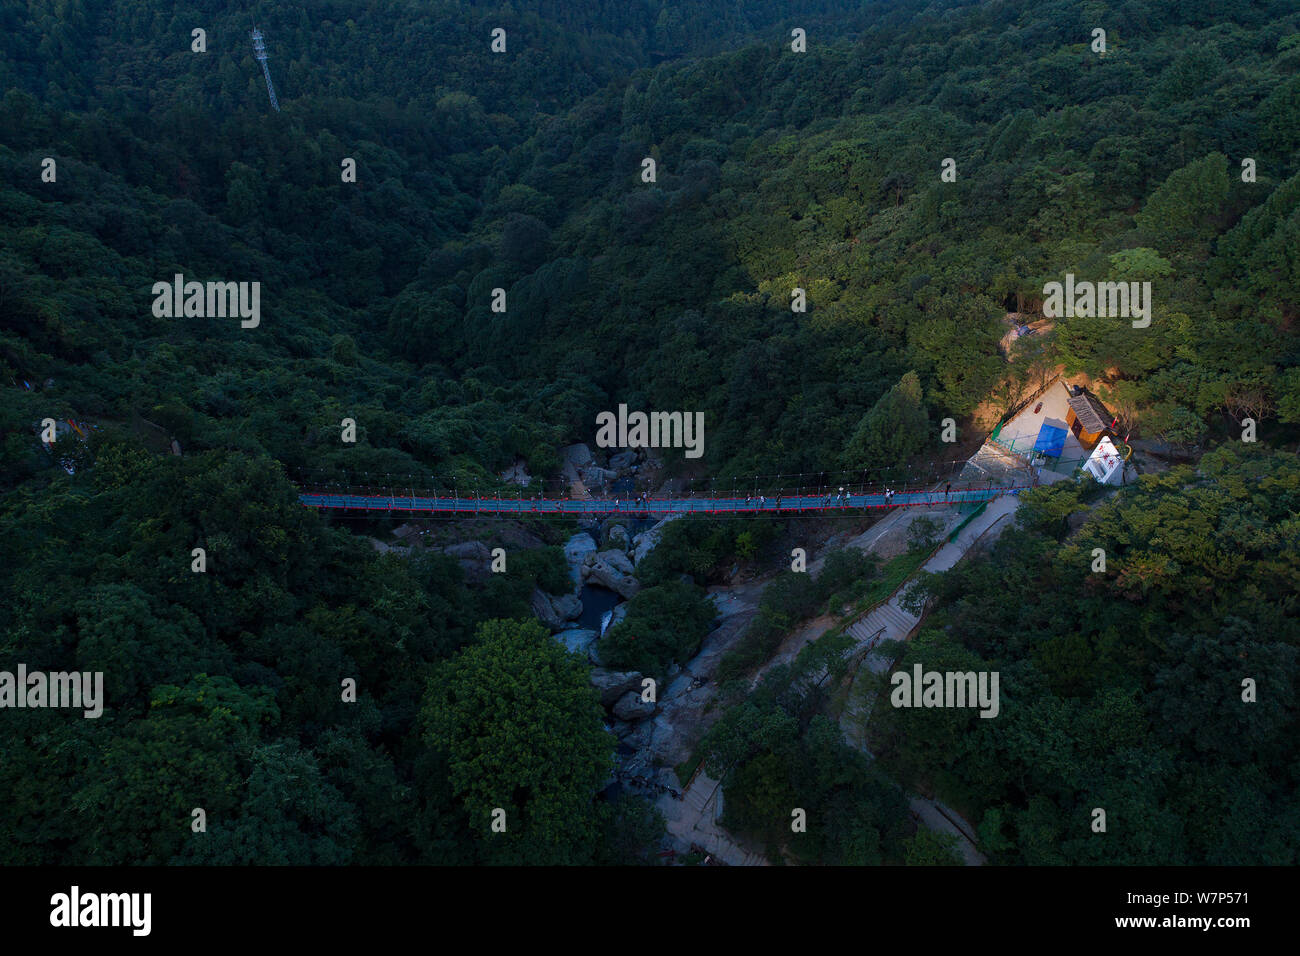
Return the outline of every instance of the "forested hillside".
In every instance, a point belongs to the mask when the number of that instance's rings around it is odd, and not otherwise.
[[[938,420],[951,416],[972,434],[1057,366],[1089,376],[1134,434],[1193,451],[1240,435],[1240,419],[1257,419],[1264,444],[1293,445],[1300,416],[1300,15],[1291,0],[1073,2],[882,0],[427,2],[180,3],[1,0],[0,46],[0,661],[109,674],[108,711],[96,721],[53,711],[7,711],[0,743],[0,861],[9,862],[583,863],[644,860],[656,827],[639,801],[595,801],[613,749],[581,670],[526,623],[532,587],[564,573],[546,548],[520,559],[507,581],[468,582],[452,558],[396,559],[300,507],[293,492],[301,476],[450,478],[489,488],[517,458],[536,476],[554,477],[561,445],[591,439],[596,412],[618,406],[703,411],[709,477],[823,471],[936,453]],[[1115,613],[1112,630],[1023,648],[1025,682],[1087,722],[1121,710],[1128,744],[1162,719],[1199,723],[1175,701],[1119,699],[1183,666],[1212,667],[1208,637],[1237,620],[1245,650],[1294,670],[1293,610],[1173,593],[1178,572],[1162,557],[1161,585],[1116,581],[1109,599],[1088,592],[1061,621]],[[1197,832],[1186,819],[1244,765],[1295,764],[1292,684],[1251,731],[1252,756],[1172,729],[1130,759],[1159,762],[1163,790],[1131,797],[1179,831],[1175,862],[1240,862],[1257,839],[1277,863],[1297,851],[1259,809],[1295,781],[1237,781],[1232,798],[1254,809],[1231,835]],[[1091,859],[1083,848],[1050,848],[1059,816],[1076,810],[1077,773],[1033,797],[1029,781],[1053,776],[1034,733],[1017,723],[979,751],[898,731],[893,768],[921,780],[950,774],[1008,863]],[[1165,476],[1114,510],[1200,509],[1196,481],[1223,484],[1218,533],[1253,549],[1238,578],[1203,568],[1223,589],[1242,579],[1273,600],[1294,578],[1295,471],[1283,454]],[[820,808],[874,807],[883,822],[851,851],[828,848],[809,858],[878,863],[902,860],[896,801],[852,759],[837,792],[839,742],[801,713],[778,717],[800,735],[780,772],[818,761]],[[1065,317],[1007,357],[998,352],[1010,312],[1040,315],[1044,284],[1064,276],[1154,282],[1152,324]],[[953,640],[990,659],[1005,650],[978,635],[1032,624],[1000,619],[1002,576],[980,563],[936,591]],[[261,282],[261,322],[156,316],[151,288],[179,273],[188,279]],[[1047,524],[1027,530],[997,560],[1038,555],[1061,590],[1071,542]],[[536,710],[492,725],[483,685],[530,687]],[[522,825],[506,842],[483,837],[492,792],[510,792]],[[672,620],[634,654],[662,668],[692,638]],[[86,423],[89,437],[48,453],[36,435],[43,418]],[[1153,587],[1171,592],[1141,633],[1161,654],[1123,650]],[[263,29],[281,110],[273,111],[247,34]],[[193,807],[206,807],[214,840],[188,840]],[[358,681],[360,706],[339,703],[342,679]],[[1081,657],[1105,651],[1105,669],[1085,675]],[[191,574],[191,549],[203,546],[211,569]],[[341,419],[357,421],[357,444],[339,442]],[[1268,475],[1271,501],[1241,490]],[[791,51],[792,29],[807,30],[807,53]],[[791,312],[794,288],[807,290],[807,312]],[[506,53],[489,50],[496,27],[506,30]]]
[[[1090,20],[1073,5],[982,4],[947,31],[925,16],[903,30],[868,28],[859,42],[817,42],[801,57],[775,42],[681,68],[646,71],[545,128],[514,154],[509,201],[479,218],[468,241],[442,249],[394,305],[389,327],[392,344],[411,357],[468,372],[499,356],[498,341],[530,341],[511,373],[553,383],[579,371],[631,406],[703,408],[714,429],[715,468],[740,474],[859,466],[871,448],[845,456],[845,441],[874,402],[909,370],[921,374],[930,411],[959,418],[1057,360],[1108,383],[1110,397],[1144,433],[1192,445],[1224,411],[1295,419],[1295,360],[1295,162],[1300,56],[1294,11],[1242,4],[1240,23],[1208,22],[1192,3],[1145,18],[1132,3],[1113,14],[1105,57],[1088,50]],[[1152,327],[1143,334],[1119,322],[1064,321],[1008,374],[996,349],[1008,307],[1041,300],[1043,283],[1066,274],[1154,281],[1157,290]],[[508,287],[511,307],[505,316],[489,311],[489,290]],[[660,164],[653,187],[637,178],[645,155]],[[791,289],[808,292],[808,314],[791,315]],[[940,162],[955,159],[957,182],[940,182]],[[1258,181],[1241,182],[1241,159],[1256,161]],[[905,454],[928,442],[918,430]]]
[[[1221,448],[1205,456],[1196,469],[1186,466],[1148,477],[1113,500],[1084,511],[1080,488],[1060,485],[1037,490],[1023,508],[1022,527],[1001,537],[989,558],[961,567],[930,582],[937,609],[898,665],[1000,671],[1002,711],[995,721],[951,710],[901,710],[879,705],[871,728],[884,763],[901,778],[937,787],[979,826],[980,842],[996,862],[1039,864],[1294,865],[1300,857],[1300,805],[1294,742],[1300,729],[1300,636],[1295,607],[1300,568],[1298,517],[1300,471],[1294,454]],[[1097,806],[1107,813],[1106,839],[1088,825]],[[1095,547],[1107,554],[1107,572],[1093,572]],[[1254,703],[1243,703],[1245,679],[1259,690]],[[1071,514],[1087,519],[1072,533]]]

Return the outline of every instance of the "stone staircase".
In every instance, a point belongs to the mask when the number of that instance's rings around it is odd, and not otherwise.
[[[721,795],[720,783],[701,771],[694,778],[683,794],[683,801],[659,799],[659,807],[665,811],[668,832],[683,843],[699,847],[714,858],[714,862],[742,866],[762,866],[769,865],[764,856],[739,845],[715,820]]]
[[[858,651],[864,646],[873,646],[883,640],[904,640],[919,623],[920,619],[897,605],[894,598],[877,606],[864,616],[847,628],[847,632],[856,639]]]
[[[883,640],[905,640],[920,623],[920,619],[897,604],[898,597],[907,590],[905,585],[890,599],[876,606],[846,629],[856,642],[850,652],[871,673],[886,673],[890,668],[893,660],[871,653]],[[875,693],[850,693],[841,722],[850,743],[867,753],[865,729],[866,719],[874,705]]]

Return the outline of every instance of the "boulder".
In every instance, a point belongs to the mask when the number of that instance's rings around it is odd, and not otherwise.
[[[534,614],[547,626],[553,631],[564,630],[565,622],[557,614],[549,597],[539,589],[534,589],[530,599],[530,606]]]
[[[640,590],[640,584],[632,574],[634,569],[630,559],[622,551],[606,550],[595,555],[594,560],[589,559],[589,565],[585,570],[585,577],[590,584],[598,584],[616,592],[624,598],[631,598]]]
[[[557,618],[562,621],[571,621],[576,619],[581,615],[583,607],[581,600],[577,596],[570,595],[550,596],[550,600]]]
[[[608,549],[596,553],[597,563],[603,561],[621,573],[629,575],[634,574],[634,565],[628,555],[623,551],[615,549]]]
[[[628,609],[626,602],[615,606],[608,627],[611,628],[620,623],[626,618]]]
[[[658,544],[662,538],[664,528],[668,523],[681,517],[680,513],[666,517],[644,532],[636,536],[633,540],[632,556],[634,564],[639,564]]]
[[[631,537],[624,526],[616,524],[610,527],[606,536],[606,547],[616,547],[626,552],[631,544]]]
[[[597,667],[590,670],[589,683],[598,690],[602,706],[611,707],[630,690],[638,689],[638,697],[642,678],[641,672],[631,671],[619,672]]]
[[[578,655],[586,659],[590,649],[597,639],[598,635],[595,630],[582,628],[574,628],[561,631],[553,635],[554,639],[563,645],[567,651]]]
[[[648,720],[626,725],[629,733],[620,736],[621,741],[636,751],[646,751],[652,742],[654,731],[654,723]]]
[[[583,572],[584,562],[589,555],[594,555],[598,549],[596,541],[590,534],[584,532],[576,534],[568,540],[564,548],[565,561],[568,565],[570,576],[574,583],[575,592],[580,589],[584,577]]]
[[[592,465],[583,469],[581,473],[583,480],[589,488],[597,488],[606,483],[615,481],[619,477],[618,472],[613,470]]]
[[[512,467],[501,474],[502,481],[512,482],[527,488],[531,481],[531,476],[527,473],[525,462],[521,459],[516,459]]]
[[[491,551],[484,542],[475,540],[447,546],[443,549],[444,553],[461,560],[468,560],[478,562],[487,562],[491,556]]]
[[[637,455],[635,450],[629,449],[613,455],[609,458],[609,468],[621,471],[630,467],[635,463]]]
[[[560,449],[560,456],[564,463],[580,469],[593,463],[594,459],[589,447],[581,442]]]
[[[616,701],[612,709],[614,716],[622,720],[633,722],[646,719],[653,716],[658,708],[656,703],[642,700],[640,690],[629,690]]]
[[[580,473],[593,462],[593,457],[589,448],[584,444],[576,444],[561,448],[559,452],[561,459],[561,472],[566,483],[572,485],[580,480]]]

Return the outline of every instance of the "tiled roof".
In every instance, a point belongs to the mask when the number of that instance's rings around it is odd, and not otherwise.
[[[1068,404],[1086,432],[1095,433],[1108,429],[1113,418],[1111,412],[1090,392],[1086,389],[1082,389],[1078,394],[1071,394],[1068,399]]]

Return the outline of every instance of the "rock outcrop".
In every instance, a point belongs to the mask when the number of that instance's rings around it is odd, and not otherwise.
[[[622,622],[627,617],[627,603],[622,603],[615,606],[612,612],[612,615],[607,630]]]
[[[612,671],[602,668],[592,668],[589,678],[591,685],[597,689],[602,705],[608,708],[613,707],[627,692],[640,689],[642,675],[635,671]]]
[[[540,621],[553,631],[559,631],[565,629],[565,620],[558,615],[550,598],[539,589],[534,589],[530,598],[530,608]]]
[[[582,573],[588,583],[600,585],[616,592],[622,597],[630,599],[640,590],[640,584],[633,575],[634,567],[630,558],[622,551],[611,549],[588,556]]]
[[[644,532],[635,536],[632,542],[632,555],[634,564],[638,564],[661,542],[664,527],[670,522],[681,517],[679,514],[666,517]]]
[[[619,476],[619,472],[595,465],[591,465],[581,470],[582,479],[589,489],[597,489],[606,483],[615,481]]]
[[[443,548],[444,553],[463,561],[486,562],[491,558],[490,550],[484,542],[475,540],[450,545]]]
[[[553,634],[554,639],[563,645],[569,652],[581,656],[584,660],[588,657],[590,650],[599,636],[594,629],[578,628],[572,628]]]
[[[575,594],[581,588],[584,576],[583,570],[587,557],[597,552],[598,546],[594,538],[586,532],[581,532],[571,537],[564,547],[565,560],[568,565],[570,576],[573,581]]]
[[[560,455],[564,466],[580,469],[593,463],[594,459],[592,453],[587,445],[582,443],[577,443],[560,449]]]
[[[630,690],[620,697],[615,703],[612,709],[614,716],[621,720],[632,722],[646,719],[653,716],[658,708],[656,703],[643,700],[639,690]]]
[[[628,550],[631,544],[631,537],[628,533],[627,529],[622,525],[617,524],[610,527],[606,536],[606,547],[618,548],[624,551]]]
[[[447,546],[442,549],[445,554],[457,559],[468,581],[477,582],[484,580],[488,575],[490,570],[491,550],[483,541],[473,540]]]
[[[581,600],[573,594],[550,596],[550,601],[558,619],[562,621],[571,621],[576,619],[581,615],[583,607]]]

